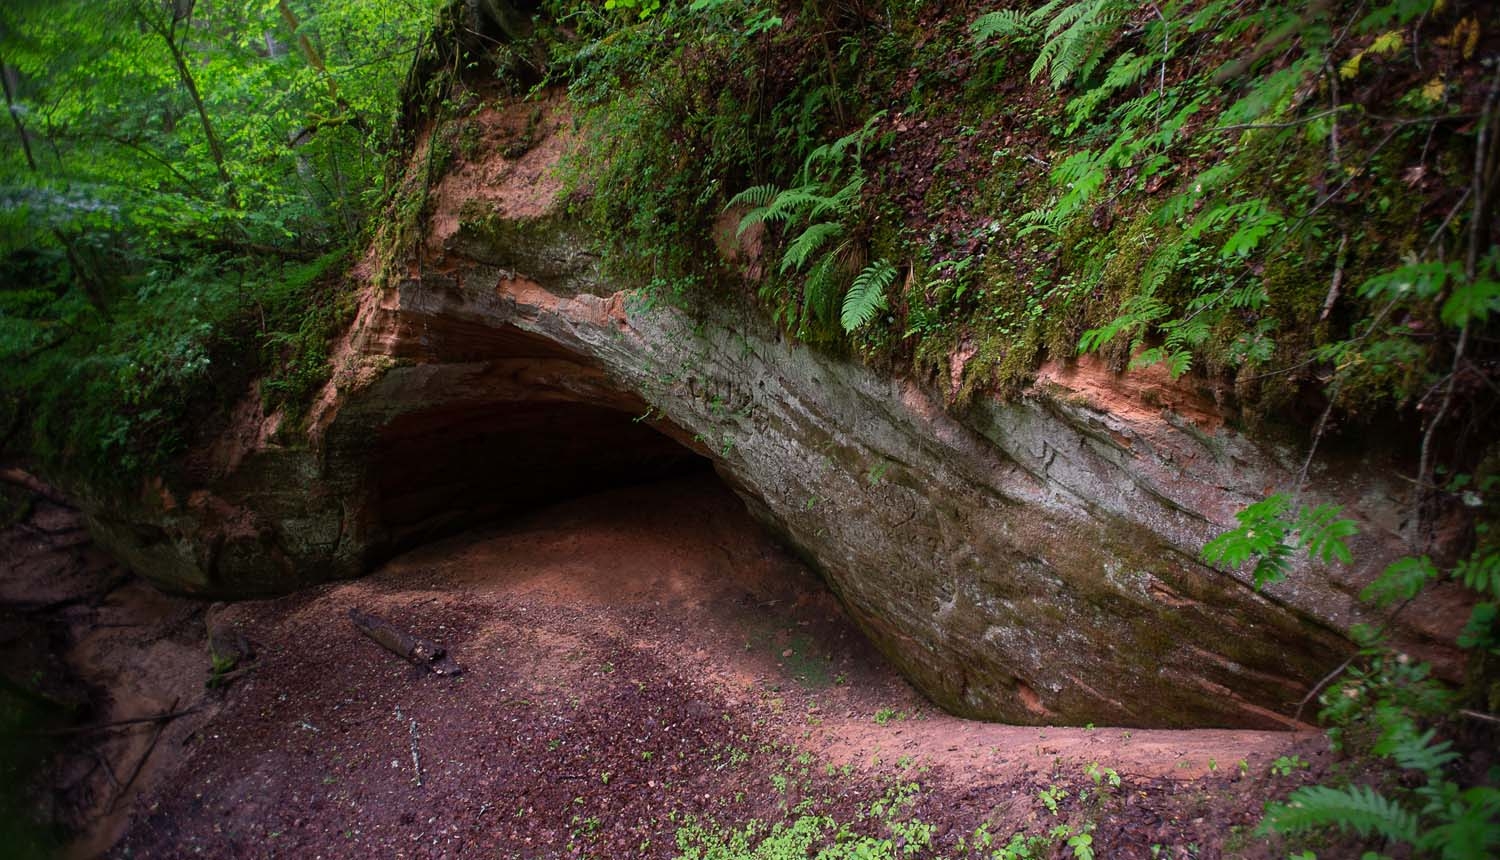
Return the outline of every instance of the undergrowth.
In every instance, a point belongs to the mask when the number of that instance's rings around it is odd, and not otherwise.
[[[963,832],[936,826],[922,818],[923,787],[921,782],[889,777],[882,795],[842,816],[828,808],[834,798],[820,798],[809,782],[795,788],[804,798],[785,810],[785,818],[777,821],[751,820],[733,825],[690,817],[677,830],[676,860],[839,860],[896,860],[900,858],[972,858],[976,860],[1042,860],[1054,857],[1093,860],[1095,822],[1089,815],[1063,816],[1057,802],[1073,793],[1058,782],[1041,790],[1033,800],[1032,825],[1002,835],[995,830],[1003,825],[984,821]],[[1101,812],[1122,784],[1117,773],[1094,764],[1089,772],[1097,776],[1091,788],[1079,789],[1084,798],[1093,791],[1092,815]],[[779,783],[776,791],[786,794],[792,785]]]
[[[4,346],[12,358],[0,370],[5,395],[0,414],[13,433],[26,435],[25,448],[54,469],[108,483],[163,465],[184,450],[194,424],[208,420],[241,394],[252,377],[266,367],[260,390],[267,412],[284,407],[292,424],[328,374],[327,349],[332,336],[347,322],[349,293],[342,280],[343,252],[334,252],[308,263],[288,264],[205,255],[193,260],[156,259],[127,274],[128,286],[111,305],[111,316],[105,320],[70,292],[59,297],[46,290],[0,292],[7,316],[0,318],[0,326],[16,318]],[[55,318],[68,335],[62,338],[30,323],[26,318]]]

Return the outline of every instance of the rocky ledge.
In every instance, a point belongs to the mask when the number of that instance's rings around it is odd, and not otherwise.
[[[588,244],[557,210],[545,177],[561,148],[561,107],[519,113],[542,140],[521,154],[503,145],[517,119],[486,108],[475,115],[482,152],[511,152],[458,165],[433,188],[423,242],[400,264],[403,275],[368,278],[357,317],[339,350],[335,374],[305,432],[288,430],[247,396],[230,430],[172,479],[155,481],[135,499],[90,504],[95,534],[133,568],[170,589],[221,596],[273,593],[360,573],[394,552],[459,528],[581,492],[711,464],[757,517],[819,569],[864,631],[932,701],[960,715],[1025,723],[1286,727],[1310,688],[1349,653],[1348,626],[1364,618],[1353,595],[1400,549],[1402,482],[1381,462],[1315,463],[1304,497],[1343,503],[1364,529],[1352,568],[1301,567],[1266,594],[1254,591],[1246,573],[1219,571],[1198,561],[1197,550],[1270,489],[1288,486],[1302,465],[1298,453],[1258,444],[1228,427],[1211,397],[1149,371],[1118,375],[1092,362],[1045,366],[1024,396],[982,401],[959,416],[946,407],[945,392],[792,343],[756,315],[723,309],[705,315],[645,304],[601,278]],[[1440,594],[1404,615],[1401,637],[1426,658],[1450,658],[1435,643],[1448,622]]]

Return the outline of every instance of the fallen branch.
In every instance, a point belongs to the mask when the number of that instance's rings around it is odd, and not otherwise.
[[[56,504],[64,506],[70,506],[65,498],[57,491],[22,469],[14,467],[0,469],[0,481],[25,489],[33,494]]]
[[[27,736],[63,736],[88,733],[151,723],[164,723],[200,710],[198,705],[180,710],[174,710],[158,714],[66,728],[37,730],[21,733]]]
[[[145,764],[158,744],[166,724],[166,720],[159,720],[156,725],[154,733],[145,750],[136,763],[130,775],[110,803],[109,811],[112,812],[131,787],[141,772]],[[172,706],[175,710],[178,700],[174,700]]]
[[[443,647],[396,628],[381,618],[350,608],[349,616],[353,624],[368,637],[388,650],[416,665],[436,674],[445,676],[461,674],[462,670],[447,654]]]
[[[413,765],[414,781],[417,787],[422,787],[422,779],[418,748],[418,737],[417,720],[412,718],[409,723],[410,741],[410,748]]]
[[[1344,272],[1345,252],[1348,237],[1346,233],[1341,236],[1335,257],[1336,263],[1330,286],[1321,312],[1319,316],[1319,321],[1326,321],[1340,295]]]

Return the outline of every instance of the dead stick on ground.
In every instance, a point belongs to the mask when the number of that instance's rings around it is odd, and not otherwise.
[[[27,472],[19,468],[11,467],[0,469],[0,481],[20,487],[55,504],[68,506],[67,500],[58,492]]]
[[[415,783],[417,787],[422,787],[422,780],[418,749],[418,737],[417,722],[415,718],[412,718],[409,725],[410,733],[410,746],[413,764]]]
[[[1344,273],[1345,253],[1348,238],[1346,233],[1341,235],[1335,258],[1336,263],[1330,286],[1321,312],[1319,316],[1319,321],[1326,321],[1341,293],[1341,287]]]
[[[57,729],[29,731],[23,734],[27,736],[62,736],[100,731],[148,723],[163,723],[198,711],[200,706],[194,706],[187,709],[165,712],[159,714],[125,719],[109,722]]]
[[[164,730],[166,723],[165,719],[157,722],[152,737],[145,750],[136,763],[129,777],[111,801],[108,811],[113,812],[119,802],[126,794],[140,774],[147,760],[154,750]],[[175,698],[169,710],[174,710],[180,700]]]
[[[355,609],[350,609],[349,614],[352,623],[365,635],[388,650],[416,665],[440,675],[459,675],[462,670],[446,653],[445,649],[435,643],[420,638],[399,629],[382,619]]]
[[[1303,709],[1330,683],[1334,680],[1349,667],[1357,655],[1351,655],[1336,668],[1325,676],[1315,685],[1310,689],[1300,702],[1294,715],[1294,719],[1300,721]]]
[[[121,787],[107,758],[99,749],[91,750],[93,756],[102,768],[109,782],[117,794],[122,788]]]

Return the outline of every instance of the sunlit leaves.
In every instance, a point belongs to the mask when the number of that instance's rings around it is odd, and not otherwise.
[[[1340,518],[1342,507],[1330,504],[1300,507],[1295,517],[1291,516],[1291,498],[1279,492],[1236,512],[1237,527],[1207,542],[1201,553],[1203,560],[1235,569],[1253,560],[1252,578],[1257,589],[1284,579],[1289,572],[1295,550],[1303,550],[1310,559],[1323,562],[1349,564],[1353,558],[1346,541],[1358,533],[1357,525],[1351,520]]]

